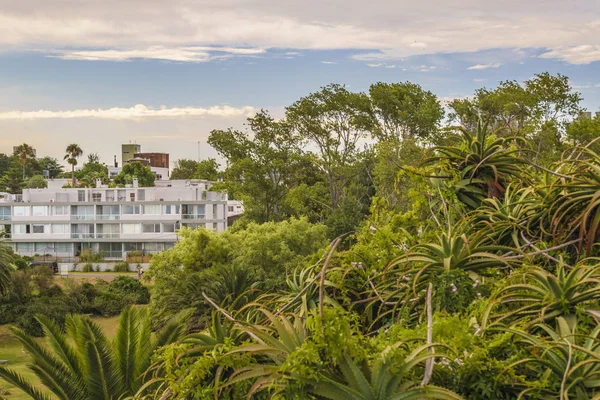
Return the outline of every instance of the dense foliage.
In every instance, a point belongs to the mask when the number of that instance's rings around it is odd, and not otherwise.
[[[183,229],[177,246],[154,257],[145,278],[153,282],[149,311],[153,329],[167,329],[173,316],[188,312],[188,335],[156,349],[143,379],[145,385],[135,388],[120,386],[120,395],[138,398],[207,399],[460,399],[591,399],[600,397],[600,324],[600,161],[595,133],[598,120],[579,117],[581,96],[571,90],[567,77],[542,73],[523,83],[503,82],[495,89],[479,89],[472,98],[452,101],[449,119],[461,126],[441,125],[444,112],[436,96],[411,83],[374,84],[368,93],[354,93],[339,85],[330,85],[293,103],[279,121],[264,111],[249,119],[249,132],[230,130],[213,131],[209,141],[228,162],[221,188],[243,200],[248,214],[224,233]],[[3,368],[1,375],[15,384],[22,379]],[[113,398],[107,393],[96,398]]]

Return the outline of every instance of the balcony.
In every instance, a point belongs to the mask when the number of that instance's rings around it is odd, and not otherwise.
[[[94,220],[96,217],[93,215],[71,215],[71,219],[74,220]]]
[[[0,215],[0,221],[7,221],[11,220],[11,216],[9,215]]]
[[[85,239],[94,238],[94,233],[71,233],[71,238],[76,239]]]
[[[198,214],[182,214],[182,218],[185,219],[205,219],[205,215],[203,213],[202,215]]]
[[[96,219],[99,220],[120,220],[120,215],[104,215],[98,214],[100,215],[96,215]]]
[[[97,233],[96,236],[96,238],[101,239],[113,239],[120,238],[120,233]]]

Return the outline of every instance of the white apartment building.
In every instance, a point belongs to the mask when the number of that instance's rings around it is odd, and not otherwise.
[[[177,240],[176,231],[181,227],[203,227],[220,232],[227,228],[227,195],[210,191],[211,182],[196,180],[157,181],[155,187],[137,187],[137,183],[125,188],[62,188],[63,180],[49,181],[48,189],[25,189],[22,195],[0,194],[0,227],[10,239],[9,243],[19,255],[49,254],[61,258],[77,257],[82,251],[90,251],[102,254],[105,259],[123,259],[130,251],[142,251],[146,253],[155,253],[172,247]]]

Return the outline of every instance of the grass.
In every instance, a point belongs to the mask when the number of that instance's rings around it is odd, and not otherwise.
[[[24,352],[19,342],[14,338],[6,325],[0,325],[0,359],[9,361],[8,367],[23,375],[28,380],[41,389],[43,388],[39,383],[38,378],[26,367],[30,359],[28,354]],[[93,319],[103,330],[110,339],[115,336],[119,315],[112,317],[93,317]],[[0,390],[5,390],[10,394],[4,394],[0,391],[0,398],[4,397],[8,400],[20,400],[31,399],[26,394],[1,380],[0,381]],[[36,339],[39,343],[44,345],[46,341],[42,338]]]

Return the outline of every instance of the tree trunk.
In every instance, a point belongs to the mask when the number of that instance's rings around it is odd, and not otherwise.
[[[75,187],[74,169],[74,165],[72,163],[72,178],[71,187]]]

